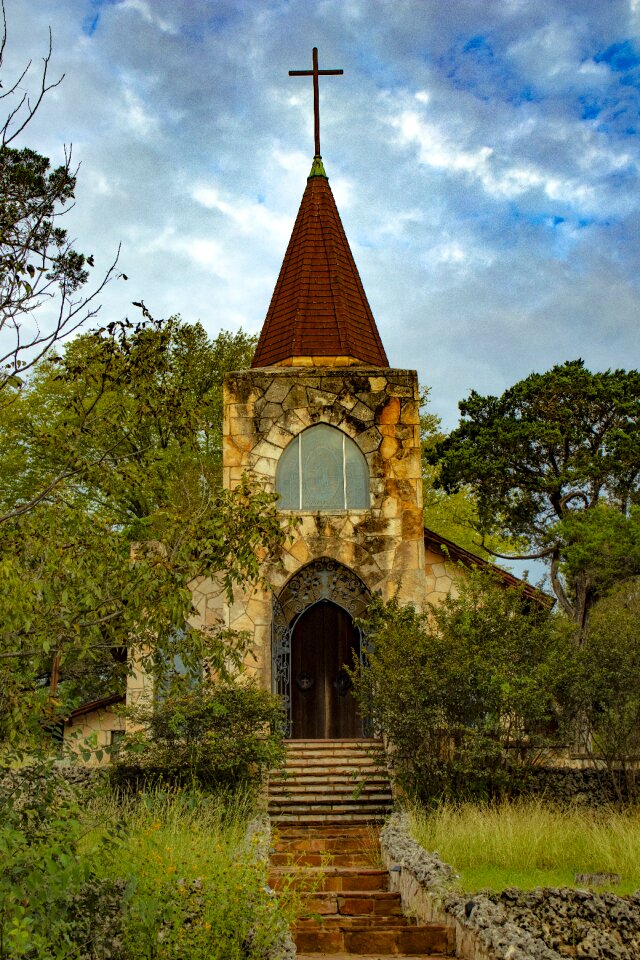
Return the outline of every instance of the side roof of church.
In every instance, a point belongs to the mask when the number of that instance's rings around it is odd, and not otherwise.
[[[323,358],[340,358],[344,362],[387,368],[389,363],[351,251],[321,159],[316,157],[311,171],[251,366],[260,367],[282,364],[294,364],[301,358],[313,358],[321,364]]]

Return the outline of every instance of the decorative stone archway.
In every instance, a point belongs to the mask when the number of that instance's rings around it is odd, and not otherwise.
[[[286,735],[291,736],[292,703],[291,672],[292,638],[296,623],[309,608],[323,601],[329,601],[342,609],[353,619],[361,617],[367,608],[371,594],[365,583],[350,569],[330,558],[319,558],[301,568],[285,585],[278,596],[273,598],[272,639],[272,690],[282,697],[286,712]],[[364,644],[361,630],[359,632],[361,655]]]

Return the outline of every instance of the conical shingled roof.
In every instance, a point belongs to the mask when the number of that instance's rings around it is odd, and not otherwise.
[[[317,157],[314,162],[259,340],[252,367],[294,363],[299,358],[333,358],[380,367],[388,367],[389,363],[359,276],[321,160]]]

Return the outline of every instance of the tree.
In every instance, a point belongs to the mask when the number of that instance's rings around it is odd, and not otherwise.
[[[635,578],[618,585],[610,594],[596,603],[590,617],[581,658],[581,672],[583,695],[582,710],[585,723],[585,744],[594,761],[604,762],[621,797],[637,796],[639,785],[635,768],[636,759],[640,751],[640,579]]]
[[[136,325],[128,321],[89,332],[73,339],[61,354],[46,357],[0,419],[0,449],[6,468],[0,480],[0,521],[25,512],[64,483],[66,497],[94,507],[107,503],[123,525],[145,527],[154,513],[177,498],[197,501],[205,488],[216,492],[221,482],[222,426],[222,383],[225,373],[250,365],[256,340],[240,331],[234,334],[223,332],[211,341],[200,324],[184,324],[178,316],[156,322],[146,311],[146,319]]]
[[[554,615],[547,606],[530,601],[519,589],[504,587],[491,572],[474,570],[461,581],[459,597],[449,596],[442,604],[421,615],[412,607],[375,599],[363,624],[367,639],[367,670],[351,672],[361,710],[390,739],[396,777],[404,788],[426,800],[442,797],[492,797],[520,787],[528,770],[560,737],[560,731],[571,719],[561,705],[570,703],[576,653],[565,620]]]
[[[31,61],[15,80],[3,81],[0,101],[6,101],[8,113],[0,129],[0,339],[0,404],[10,402],[15,393],[7,388],[20,386],[26,372],[64,336],[68,336],[98,311],[97,298],[104,287],[116,274],[117,256],[95,288],[87,294],[83,293],[94,259],[76,251],[66,229],[60,226],[60,219],[73,205],[78,167],[73,165],[71,148],[65,150],[63,163],[52,170],[49,160],[30,148],[12,146],[29,124],[48,92],[62,82],[63,76],[50,83],[48,78],[52,49],[51,35],[34,100],[24,90],[24,83],[31,66]],[[3,3],[1,8],[3,24],[0,42],[0,72],[3,64],[7,40],[7,22]]]
[[[478,505],[478,529],[485,538],[493,533],[522,540],[528,552],[513,559],[543,558],[549,562],[551,584],[562,608],[578,626],[581,637],[590,608],[610,580],[610,572],[601,580],[593,563],[588,572],[576,544],[586,533],[604,549],[607,528],[614,538],[622,532],[637,556],[637,522],[630,517],[630,507],[638,501],[640,468],[640,374],[636,371],[589,372],[580,360],[557,366],[545,374],[534,374],[514,385],[500,397],[484,397],[474,392],[460,404],[461,424],[426,455],[430,464],[440,464],[441,473],[435,483],[449,493],[470,488]],[[620,568],[619,575],[628,575],[634,571],[627,565]],[[609,539],[606,549],[615,552],[614,540]]]
[[[230,596],[236,583],[259,581],[262,556],[278,553],[286,535],[272,495],[253,488],[247,480],[232,492],[220,489],[220,387],[226,364],[233,366],[251,350],[251,338],[223,334],[212,344],[201,329],[174,321],[99,331],[74,339],[61,357],[44,359],[11,405],[0,412],[0,452],[8,451],[8,466],[0,491],[4,505],[31,503],[31,509],[14,511],[0,526],[0,672],[4,681],[2,707],[5,735],[18,730],[26,713],[42,710],[52,663],[60,664],[63,696],[66,663],[77,681],[78,663],[92,664],[112,681],[120,675],[127,652],[165,649],[193,614],[190,584],[199,577],[215,576]],[[229,650],[217,624],[184,633],[183,654],[194,659],[227,655]],[[33,491],[49,491],[33,507]],[[62,480],[59,473],[71,462],[75,468]]]
[[[441,429],[441,419],[427,408],[430,390],[426,389],[421,394],[421,432],[424,521],[426,528],[450,540],[464,549],[490,562],[496,560],[492,551],[504,551],[514,546],[514,542],[503,537],[494,536],[488,537],[486,547],[477,533],[478,517],[478,508],[476,500],[469,487],[463,486],[455,492],[448,493],[437,483],[440,472],[440,466],[429,461],[429,453],[447,436]]]

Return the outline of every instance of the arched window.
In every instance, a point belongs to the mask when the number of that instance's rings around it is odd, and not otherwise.
[[[365,458],[354,441],[341,431],[326,424],[319,424],[304,431],[288,444],[279,460],[276,477],[276,490],[280,495],[279,507],[283,509],[319,510],[368,509],[370,505],[369,472]]]

